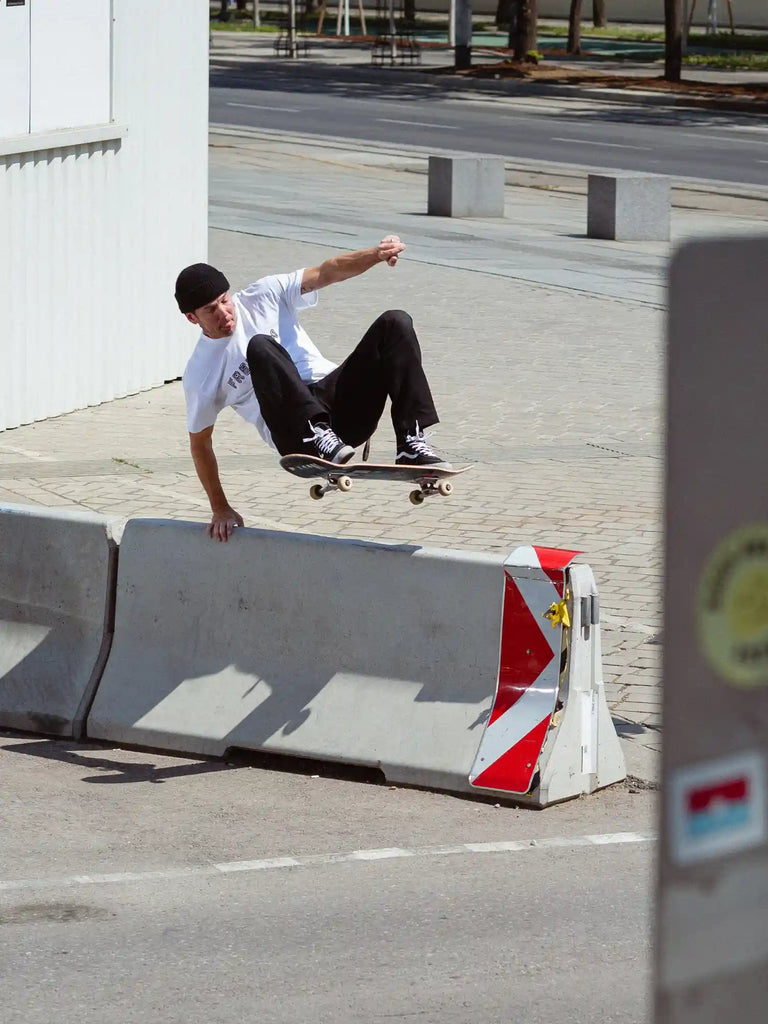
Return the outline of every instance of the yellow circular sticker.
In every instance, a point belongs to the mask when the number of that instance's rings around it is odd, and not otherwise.
[[[754,524],[739,530],[720,543],[709,560],[701,577],[698,599],[700,641],[704,652],[714,669],[728,681],[743,688],[768,685],[768,524]]]

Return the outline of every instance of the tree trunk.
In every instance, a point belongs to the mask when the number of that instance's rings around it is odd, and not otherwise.
[[[682,24],[682,0],[665,0],[665,71],[664,76],[667,81],[676,82],[681,81],[683,33]]]
[[[403,0],[403,19],[406,25],[414,26],[416,17],[416,0]]]
[[[528,0],[526,16],[526,53],[537,50],[538,36],[538,0]]]
[[[607,27],[606,0],[593,0],[593,26],[597,28],[602,28]]]
[[[237,12],[244,12],[246,9],[246,4],[247,0],[237,0]]]
[[[537,39],[537,0],[512,0],[509,19],[509,33],[508,44],[516,61],[525,61],[529,52],[536,49]]]
[[[466,70],[472,66],[472,0],[456,0],[455,9],[455,34],[454,57],[456,70]]]
[[[513,0],[497,0],[497,4],[495,20],[496,27],[499,28],[504,25],[509,25]]]
[[[581,53],[581,28],[582,0],[571,0],[569,18],[569,29],[566,53],[572,55],[577,55]]]

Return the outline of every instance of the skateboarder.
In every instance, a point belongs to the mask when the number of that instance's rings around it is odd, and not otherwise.
[[[180,311],[202,331],[183,376],[191,451],[197,473],[211,503],[210,536],[224,541],[243,520],[225,498],[211,439],[217,415],[228,405],[257,428],[263,439],[281,454],[308,453],[342,465],[374,433],[389,397],[392,403],[392,418],[396,439],[395,464],[451,468],[427,443],[424,429],[439,421],[421,362],[421,352],[410,315],[400,310],[389,310],[376,319],[352,353],[338,366],[324,358],[297,319],[299,311],[316,305],[318,289],[358,276],[382,261],[394,268],[405,246],[397,236],[387,236],[375,247],[331,257],[316,267],[265,277],[232,295],[226,276],[208,264],[193,264],[180,272],[174,292]]]

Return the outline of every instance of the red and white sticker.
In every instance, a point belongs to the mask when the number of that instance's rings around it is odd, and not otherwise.
[[[678,865],[685,865],[739,852],[768,841],[768,822],[766,812],[766,763],[763,755],[754,751],[677,769],[672,775],[668,805],[668,822],[671,860]]]

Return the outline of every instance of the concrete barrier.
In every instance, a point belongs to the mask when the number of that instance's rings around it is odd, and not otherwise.
[[[670,179],[664,176],[634,173],[618,174],[588,174],[588,187],[587,237],[624,241],[668,241],[670,236],[671,212],[671,190]]]
[[[238,530],[227,544],[212,544],[198,524],[130,519],[121,542],[114,643],[87,723],[90,738],[217,757],[236,747],[380,767],[387,780],[464,792],[513,793],[538,805],[585,792],[623,777],[618,768],[601,778],[568,743],[556,747],[576,759],[571,767],[556,766],[547,750],[561,727],[564,684],[579,689],[563,660],[565,629],[561,618],[553,628],[543,615],[553,605],[568,605],[566,568],[573,554],[530,548],[506,564],[503,556],[424,549],[257,530]]]
[[[504,217],[505,160],[499,157],[459,154],[448,156],[430,156],[428,163],[428,215],[451,217]]]
[[[56,512],[44,508],[2,504],[0,508],[0,725],[4,727],[77,738],[82,734],[85,715],[105,662],[111,637],[112,609],[117,550],[110,522],[88,513]]]

